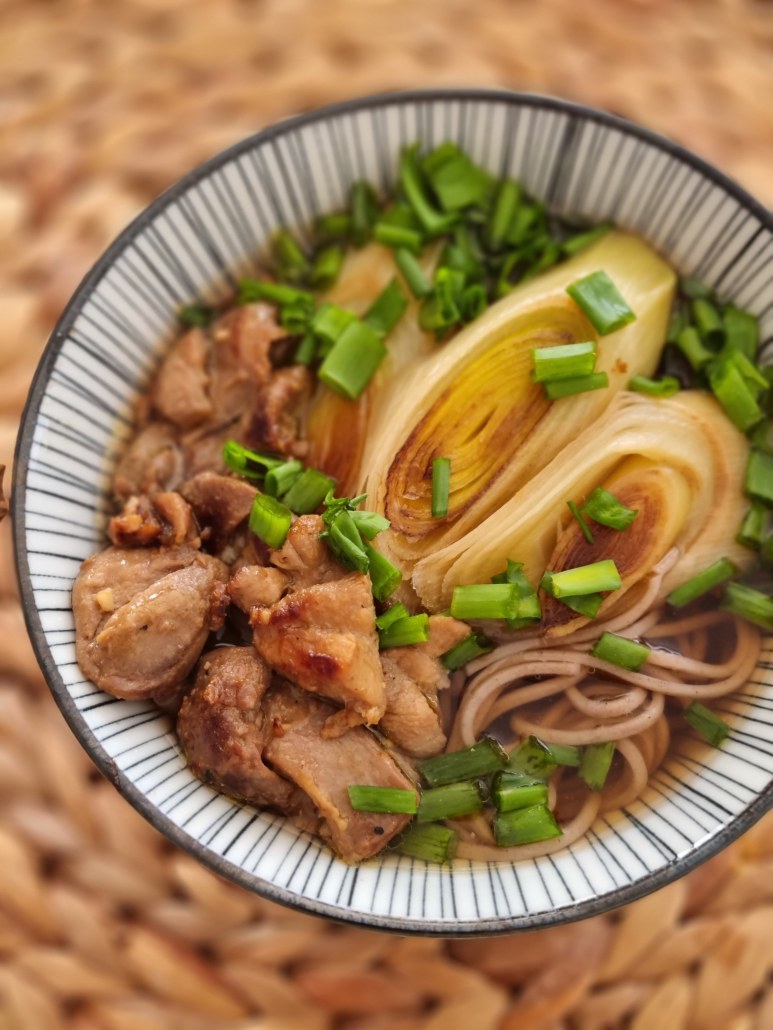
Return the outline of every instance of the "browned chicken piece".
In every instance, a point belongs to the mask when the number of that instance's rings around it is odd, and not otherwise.
[[[210,370],[210,397],[213,409],[212,420],[214,424],[223,423],[253,409],[257,390],[265,385],[271,376],[270,349],[272,342],[287,335],[277,322],[274,307],[259,303],[240,306],[228,312],[211,327],[210,333],[213,343]]]
[[[335,581],[322,583],[292,592],[269,608],[254,608],[250,615],[255,647],[270,666],[305,690],[328,697],[342,705],[342,709],[331,714],[324,731],[327,737],[340,735],[350,727],[361,723],[376,724],[384,713],[386,701],[384,679],[379,658],[374,608],[369,577],[358,572]]]
[[[278,569],[257,565],[243,565],[231,577],[228,588],[232,603],[248,614],[254,606],[269,607],[277,602],[283,595],[287,588],[288,580],[286,575]]]
[[[429,622],[429,639],[426,643],[394,648],[381,652],[381,661],[384,673],[387,703],[385,712],[379,727],[398,747],[413,757],[422,758],[439,753],[445,747],[446,737],[442,729],[437,704],[437,692],[449,685],[449,674],[438,658],[471,632],[466,624],[445,616],[431,616]]]
[[[102,689],[120,698],[139,699],[172,694],[189,673],[199,656],[210,631],[221,626],[227,604],[227,567],[217,559],[186,547],[127,549],[112,547],[84,561],[72,593],[76,632],[76,656],[83,673]]]
[[[291,588],[300,589],[319,583],[339,579],[346,575],[346,571],[336,560],[320,535],[325,529],[325,524],[319,515],[304,515],[293,521],[283,547],[270,553],[270,562],[289,575]]]
[[[213,406],[208,393],[210,377],[207,369],[210,351],[209,341],[201,329],[194,328],[182,336],[163,363],[156,378],[151,394],[151,403],[159,414],[182,430],[189,430],[208,420],[212,416]]]
[[[263,749],[272,731],[272,722],[264,714],[260,703],[271,681],[271,672],[252,647],[224,647],[204,654],[199,664],[195,684],[182,702],[177,721],[178,734],[191,769],[197,777],[232,796],[260,805],[271,805],[287,811],[298,791],[292,783],[280,777],[263,763]]]
[[[275,372],[260,393],[255,404],[245,435],[246,443],[255,450],[274,452],[286,455],[304,456],[308,448],[305,443],[299,444],[299,411],[311,395],[311,374],[307,368],[301,365],[294,365]]]
[[[234,532],[249,516],[257,489],[243,480],[213,472],[201,472],[180,487],[180,493],[191,506],[210,550],[219,553],[229,540]]]
[[[171,490],[176,488],[184,477],[184,463],[182,454],[172,426],[159,422],[152,422],[141,430],[132,441],[116,467],[113,483],[114,493],[124,501],[134,495],[148,494],[160,490]]]
[[[164,492],[155,495],[152,499],[146,496],[130,497],[121,513],[111,518],[108,527],[108,537],[118,547],[145,547],[154,545],[175,546],[185,543],[197,549],[201,543],[190,506],[177,492]]]
[[[357,862],[377,854],[407,823],[411,816],[355,812],[349,802],[347,787],[358,784],[403,789],[415,789],[374,735],[362,727],[355,727],[342,736],[332,739],[324,732],[336,710],[329,704],[285,684],[269,690],[264,702],[265,717],[274,727],[264,751],[264,758],[279,774],[291,780],[312,799],[323,820],[319,832],[345,862]]]

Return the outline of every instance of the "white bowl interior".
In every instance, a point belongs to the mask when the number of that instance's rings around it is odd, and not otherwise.
[[[116,700],[85,681],[75,661],[70,592],[81,561],[102,546],[112,467],[132,429],[132,403],[145,386],[176,326],[175,311],[183,302],[224,298],[237,278],[250,272],[269,234],[281,224],[303,228],[318,214],[344,205],[351,180],[364,177],[383,187],[392,181],[400,146],[418,139],[430,145],[453,139],[495,174],[513,176],[554,209],[596,220],[610,219],[641,234],[685,274],[695,275],[760,317],[768,354],[773,355],[773,236],[769,217],[730,183],[671,145],[618,120],[540,98],[500,94],[436,94],[375,98],[279,125],[214,160],[167,193],[119,238],[79,291],[56,331],[33,390],[20,443],[15,502],[19,568],[32,636],[58,701],[79,737],[128,798],[166,833],[224,874],[276,899],[332,916],[407,931],[434,933],[487,932],[557,922],[628,901],[676,876],[731,839],[769,806],[773,773],[773,639],[768,637],[756,675],[743,690],[720,703],[733,733],[720,751],[695,741],[672,755],[631,808],[601,819],[585,839],[553,856],[516,863],[478,864],[462,861],[441,869],[389,853],[353,869],[283,818],[236,803],[195,780],[185,764],[170,721],[153,704]]]

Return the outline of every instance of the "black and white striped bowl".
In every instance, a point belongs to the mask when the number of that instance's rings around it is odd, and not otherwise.
[[[773,221],[769,213],[726,177],[671,142],[615,117],[565,102],[531,95],[457,90],[380,96],[327,108],[271,127],[198,167],[155,202],[119,236],[83,282],[56,327],[34,380],[19,436],[13,502],[17,563],[29,632],[54,696],[80,742],[128,801],[168,837],[223,875],[272,899],[341,920],[400,931],[447,935],[512,931],[580,918],[631,901],[685,873],[729,843],[769,808],[773,794],[773,640],[767,639],[759,669],[745,688],[721,704],[733,731],[721,751],[695,744],[673,755],[653,779],[643,798],[625,810],[601,819],[586,838],[554,856],[511,864],[456,863],[448,869],[390,854],[351,868],[281,817],[238,804],[198,782],[187,769],[170,720],[151,704],[115,700],[85,680],[75,661],[71,589],[81,561],[103,545],[112,466],[132,431],[133,402],[145,387],[175,330],[175,310],[184,303],[222,299],[251,269],[269,234],[281,224],[303,228],[318,214],[344,205],[351,180],[364,177],[385,188],[392,180],[401,143],[456,141],[496,175],[512,175],[554,209],[618,223],[643,235],[684,274],[695,275],[761,318],[767,352],[773,361]]]

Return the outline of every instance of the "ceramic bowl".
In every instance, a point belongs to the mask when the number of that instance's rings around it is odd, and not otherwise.
[[[235,802],[197,781],[187,768],[169,718],[149,702],[127,702],[103,694],[83,676],[75,660],[71,589],[82,560],[103,545],[112,467],[132,429],[133,407],[173,335],[180,304],[226,297],[278,225],[305,226],[318,214],[344,205],[351,180],[364,177],[384,188],[392,179],[400,146],[418,139],[429,146],[453,139],[494,174],[514,176],[553,209],[598,221],[609,219],[642,235],[682,273],[694,275],[758,316],[773,361],[773,218],[728,178],[672,142],[616,117],[559,100],[511,93],[458,90],[378,96],[344,103],[282,122],[239,143],[191,172],[146,209],[114,242],[82,283],[56,326],[32,386],[18,442],[13,508],[18,571],[30,635],[53,695],[82,745],[125,798],[167,837],[222,875],[275,901],[348,922],[409,933],[456,935],[502,932],[558,924],[630,902],[682,875],[727,845],[769,809],[773,795],[773,637],[766,641],[758,671],[744,689],[721,703],[733,731],[720,751],[696,742],[671,755],[635,804],[600,819],[584,839],[558,854],[536,860],[434,867],[391,853],[352,868],[283,818]]]

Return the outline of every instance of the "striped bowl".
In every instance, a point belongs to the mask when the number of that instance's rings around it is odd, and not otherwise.
[[[502,92],[456,90],[377,96],[307,114],[262,131],[198,167],[146,209],[113,243],[78,289],[53,333],[31,389],[18,442],[13,508],[18,573],[31,640],[58,705],[84,748],[130,803],[171,840],[226,877],[271,899],[329,917],[406,933],[456,935],[507,932],[581,918],[634,900],[687,872],[729,843],[769,809],[773,795],[773,639],[768,638],[754,679],[721,705],[733,731],[720,751],[695,742],[672,756],[631,807],[600,819],[584,839],[557,854],[535,860],[483,864],[460,861],[442,869],[390,853],[352,868],[283,818],[233,801],[197,781],[187,768],[170,720],[150,702],[128,702],[105,695],[84,678],[75,660],[71,589],[82,560],[103,545],[110,500],[111,469],[133,429],[133,403],[148,383],[176,328],[175,312],[182,303],[216,301],[230,294],[238,278],[253,271],[255,256],[278,225],[306,227],[317,214],[343,206],[351,180],[364,177],[386,188],[392,179],[400,145],[419,139],[430,146],[453,139],[495,174],[514,176],[555,210],[615,222],[644,236],[682,272],[699,278],[760,317],[767,353],[773,361],[773,218],[728,178],[675,144],[616,117],[550,98]]]

